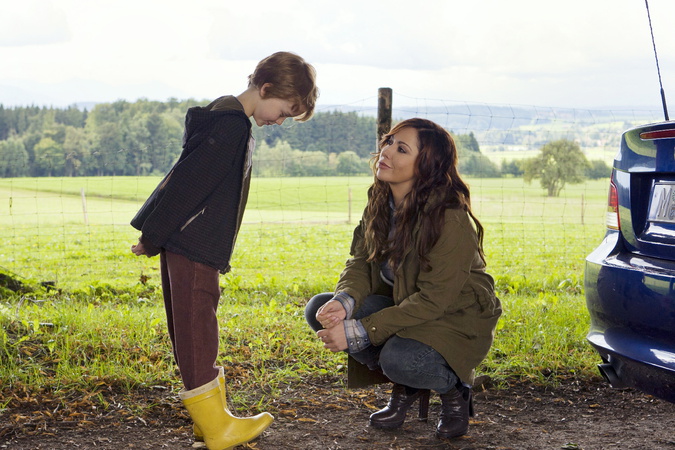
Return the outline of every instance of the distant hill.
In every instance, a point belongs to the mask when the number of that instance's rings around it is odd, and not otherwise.
[[[575,124],[578,128],[597,124],[622,122],[631,123],[647,123],[663,121],[662,111],[643,107],[629,107],[598,109],[581,109],[535,106],[515,106],[465,103],[440,106],[431,106],[423,105],[394,107],[392,115],[395,121],[416,117],[426,118],[440,124],[446,128],[458,133],[479,132],[490,130],[513,130],[522,127],[549,125],[557,123]],[[377,109],[350,105],[337,105],[330,107],[322,106],[323,110],[355,111],[365,115],[377,116]]]

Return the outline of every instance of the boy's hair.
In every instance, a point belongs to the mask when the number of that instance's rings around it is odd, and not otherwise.
[[[305,112],[295,117],[296,121],[307,121],[312,117],[319,92],[316,82],[316,72],[313,66],[305,61],[302,57],[290,52],[277,52],[260,61],[252,74],[248,76],[249,87],[253,86],[259,89],[267,83],[271,84],[265,90],[265,98],[278,98],[295,102],[298,107],[303,107]]]

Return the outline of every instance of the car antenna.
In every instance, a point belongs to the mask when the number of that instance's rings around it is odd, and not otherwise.
[[[658,76],[660,88],[660,91],[665,120],[669,122],[669,118],[666,101],[661,76],[658,58],[654,37],[650,13],[649,10],[648,0],[645,0],[651,35],[652,41],[656,62]]]

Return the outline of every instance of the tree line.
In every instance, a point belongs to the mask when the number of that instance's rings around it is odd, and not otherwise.
[[[65,108],[41,107],[36,106],[7,108],[0,105],[0,177],[43,176],[162,175],[172,166],[181,151],[184,117],[188,107],[207,104],[193,100],[160,102],[140,99],[134,102],[121,101],[97,104],[90,111],[73,106]],[[299,123],[288,120],[281,126],[253,127],[253,134],[258,144],[255,154],[256,170],[259,176],[290,176],[349,175],[370,173],[368,161],[376,148],[376,118],[353,113],[336,111],[317,112],[310,122]],[[472,133],[455,136],[460,152],[467,154],[462,160],[464,173],[498,177],[499,169],[480,153],[479,145]]]
[[[170,99],[164,102],[141,99],[134,102],[121,101],[97,104],[89,110],[76,107],[58,108],[37,106],[5,108],[0,104],[0,177],[163,175],[169,170],[181,152],[184,118],[188,108],[208,103],[204,101]],[[375,117],[335,110],[316,113],[312,120],[301,124],[288,119],[282,126],[253,127],[253,134],[258,144],[254,157],[254,170],[257,176],[310,176],[371,174],[368,162],[377,147]],[[525,168],[521,162],[504,163],[499,167],[482,154],[474,133],[453,134],[460,154],[460,169],[463,174],[484,177],[497,177],[505,175],[522,176]]]

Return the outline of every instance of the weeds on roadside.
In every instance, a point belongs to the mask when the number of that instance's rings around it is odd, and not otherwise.
[[[124,391],[157,385],[176,390],[180,385],[171,353],[159,291],[148,291],[146,286],[134,292],[107,291],[100,285],[87,295],[37,289],[33,294],[17,294],[0,301],[0,377],[6,387],[18,386],[28,389],[47,389],[66,392],[75,390],[95,394],[103,385]],[[224,284],[219,315],[221,330],[221,352],[219,359],[233,385],[230,393],[233,404],[259,405],[261,410],[278,395],[283,386],[313,377],[345,375],[345,354],[325,351],[306,325],[304,319],[304,305],[310,295],[331,288],[292,282],[286,285],[279,280],[260,277],[252,286],[243,286],[240,280]],[[478,373],[489,375],[498,385],[514,378],[526,379],[545,384],[572,376],[582,379],[594,376],[597,359],[585,340],[588,319],[583,298],[575,286],[559,281],[556,288],[542,284],[534,285],[502,279],[500,294],[505,313],[499,323],[493,348]],[[96,301],[86,300],[94,292]]]

